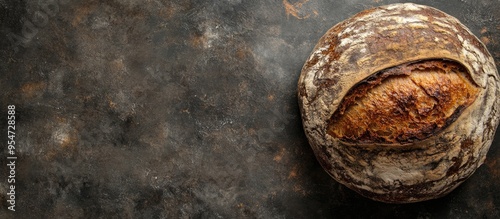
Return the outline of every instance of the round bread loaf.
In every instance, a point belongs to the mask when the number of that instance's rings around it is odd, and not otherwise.
[[[455,18],[431,7],[409,3],[389,5],[365,10],[331,28],[319,41],[303,67],[298,83],[298,97],[304,129],[310,144],[321,165],[334,179],[368,198],[389,203],[405,203],[422,201],[437,198],[447,194],[470,176],[484,161],[499,122],[500,92],[499,76],[493,59],[483,44],[463,25]]]

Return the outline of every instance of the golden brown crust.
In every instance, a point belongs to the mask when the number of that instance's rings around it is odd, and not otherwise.
[[[427,60],[415,63],[408,63],[379,72],[355,85],[344,98],[330,120],[328,127],[328,133],[334,137],[349,142],[378,143],[407,143],[417,140],[422,140],[439,132],[455,121],[462,112],[466,108],[476,99],[479,89],[468,77],[469,73],[458,63],[446,60]]]

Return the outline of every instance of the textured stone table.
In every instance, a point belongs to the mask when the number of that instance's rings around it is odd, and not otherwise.
[[[474,175],[451,194],[441,199],[413,204],[399,205],[379,203],[364,198],[337,183],[322,170],[315,158],[302,131],[296,98],[296,82],[302,66],[317,41],[330,27],[361,10],[396,1],[332,1],[309,0],[243,1],[239,0],[187,1],[140,0],[84,1],[62,0],[30,1],[0,0],[0,89],[1,124],[0,218],[353,218],[366,217],[443,218],[500,218],[500,136],[498,132],[485,163]],[[485,43],[498,64],[500,60],[500,5],[498,0],[457,0],[440,2],[418,0],[414,2],[433,6],[457,17]],[[15,213],[8,210],[9,174],[7,154],[7,105],[16,106],[16,136]]]

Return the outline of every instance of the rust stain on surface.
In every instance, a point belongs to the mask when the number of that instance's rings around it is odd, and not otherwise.
[[[482,34],[486,33],[487,31],[488,33],[488,29],[485,27],[483,27],[480,32]]]
[[[88,17],[89,14],[97,8],[97,5],[93,3],[91,4],[87,4],[77,9],[74,14],[74,17],[71,23],[73,27],[75,27],[80,23],[81,23],[84,18]]]
[[[40,92],[44,90],[45,90],[46,86],[47,86],[46,83],[42,82],[33,82],[25,84],[21,87],[21,89],[23,97],[28,98],[32,98],[37,95],[41,94]]]
[[[296,164],[289,173],[288,178],[288,179],[295,178],[298,176],[298,169]]]
[[[206,43],[206,39],[203,35],[197,34],[193,36],[192,36],[190,40],[190,42],[191,46],[196,48],[200,48]]]
[[[245,59],[246,58],[248,54],[247,53],[244,49],[240,48],[238,48],[236,52],[236,57],[241,60]]]
[[[274,101],[275,97],[273,94],[269,94],[267,98],[270,102]]]
[[[280,162],[282,160],[285,153],[285,149],[283,148],[281,148],[277,155],[274,156],[273,160],[277,162]]]
[[[491,42],[491,41],[488,37],[484,36],[483,35],[480,39],[482,42],[483,43],[486,45],[490,44]]]
[[[308,191],[304,189],[302,185],[298,184],[295,184],[293,187],[293,191],[300,194],[304,196],[306,196],[310,193]]]
[[[308,2],[310,0],[301,0],[297,2],[292,4],[287,0],[283,0],[283,5],[284,5],[287,16],[287,18],[291,15],[298,19],[305,19],[309,17],[310,17],[311,14],[310,13],[303,15],[304,13],[301,11],[304,4]],[[317,12],[315,11],[312,12],[316,15],[317,15]]]

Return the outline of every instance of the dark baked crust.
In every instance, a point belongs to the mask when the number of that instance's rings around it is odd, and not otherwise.
[[[402,143],[409,143],[416,140],[422,140],[438,133],[456,120],[464,110],[476,99],[479,89],[472,81],[466,69],[458,63],[447,60],[426,60],[418,62],[402,64],[382,71],[371,76],[355,85],[344,98],[330,120],[327,134],[347,142],[380,143]]]

